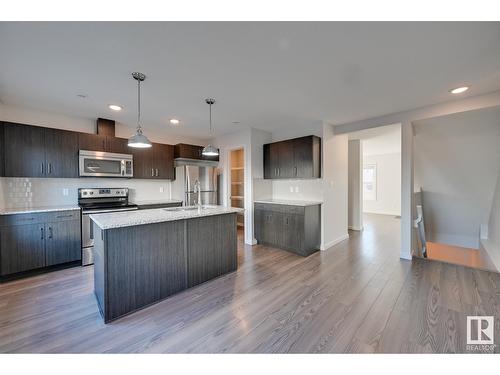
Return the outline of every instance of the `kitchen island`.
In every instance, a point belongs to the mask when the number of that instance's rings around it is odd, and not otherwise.
[[[157,302],[173,294],[227,273],[235,271],[237,267],[237,246],[236,215],[241,209],[218,206],[196,206],[109,213],[90,215],[94,233],[94,288],[100,311],[106,323]]]

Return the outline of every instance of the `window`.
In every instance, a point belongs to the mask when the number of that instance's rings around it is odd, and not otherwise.
[[[368,164],[363,166],[363,200],[372,201],[376,201],[376,192],[377,188],[376,183],[377,183],[376,172],[376,164]]]

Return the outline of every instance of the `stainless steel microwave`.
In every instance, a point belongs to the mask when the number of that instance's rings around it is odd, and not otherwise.
[[[79,175],[87,177],[116,177],[129,178],[133,177],[133,156],[129,154],[121,154],[95,151],[79,150]]]

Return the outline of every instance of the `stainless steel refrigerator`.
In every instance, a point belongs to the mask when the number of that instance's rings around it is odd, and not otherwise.
[[[189,206],[198,204],[198,193],[195,193],[195,185],[196,181],[199,181],[201,190],[201,204],[206,205],[214,205],[218,204],[217,168],[213,166],[184,165],[176,167],[176,179],[173,188],[173,192],[177,197],[182,198],[184,205]]]

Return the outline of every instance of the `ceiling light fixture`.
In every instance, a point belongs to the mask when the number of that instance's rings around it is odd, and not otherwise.
[[[462,86],[464,87],[460,87],[449,90],[450,93],[455,94],[459,94],[464,92],[468,90],[470,88],[466,86]]]
[[[170,124],[175,125],[177,125],[181,122],[177,119],[173,118],[171,119],[170,120]]]
[[[219,150],[210,144],[209,145],[203,148],[202,153],[203,156],[219,156]],[[209,106],[210,136],[212,135],[212,105],[215,104],[215,99],[209,98],[208,97],[205,101]]]
[[[122,107],[118,105],[113,104],[109,104],[111,105],[108,105],[108,108],[115,111],[121,111],[122,109]]]
[[[128,147],[139,148],[148,148],[152,147],[152,145],[148,138],[144,135],[142,130],[141,123],[141,103],[140,92],[141,82],[145,80],[146,76],[143,73],[137,72],[132,73],[132,77],[137,81],[138,85],[138,106],[137,127],[136,132],[133,136],[129,138],[128,143]]]

